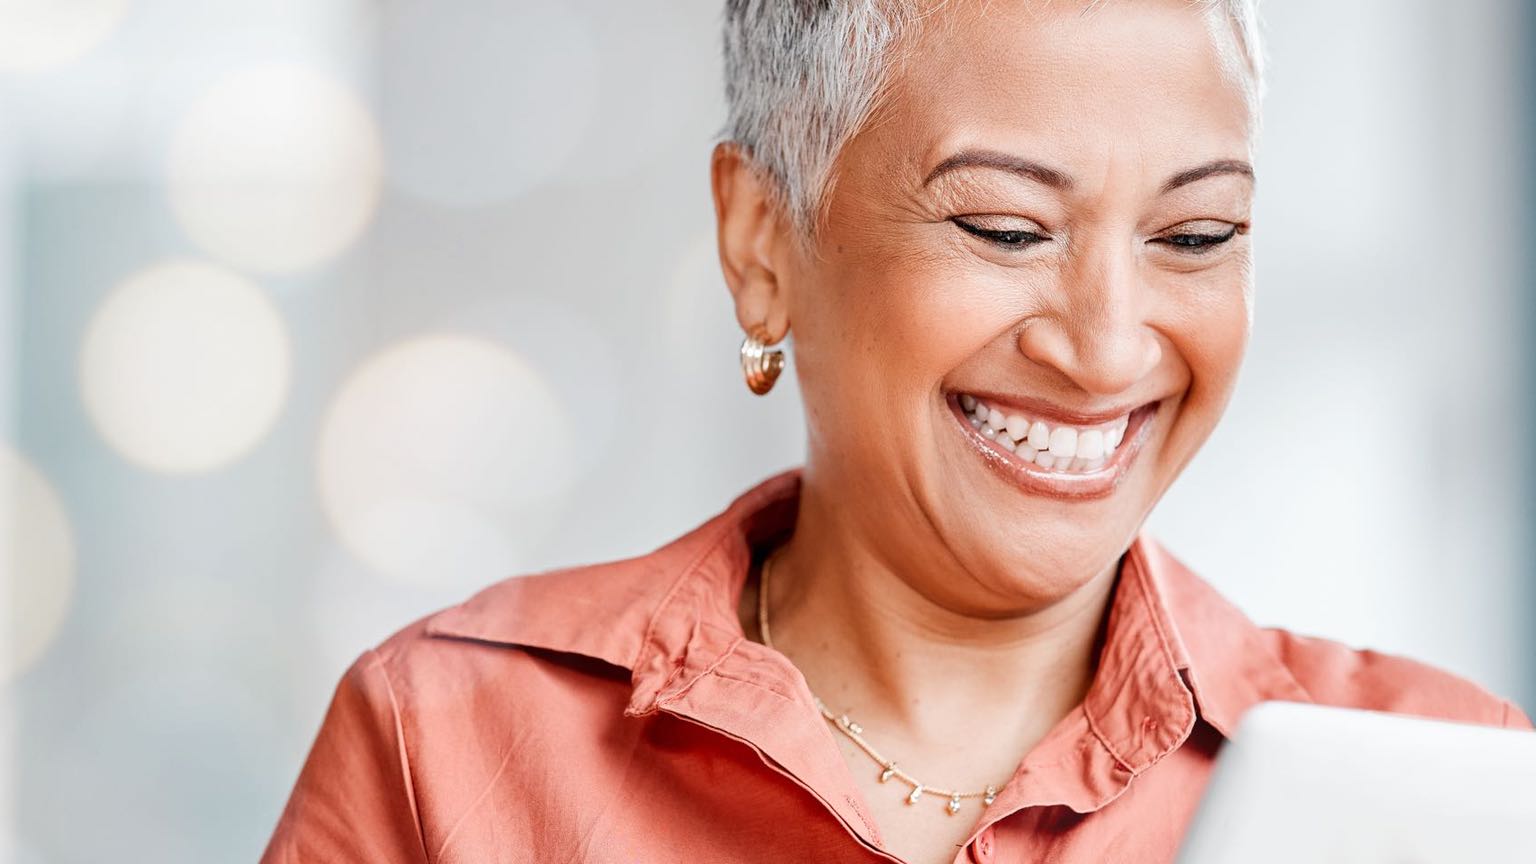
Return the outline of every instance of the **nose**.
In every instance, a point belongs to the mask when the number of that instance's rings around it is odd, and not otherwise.
[[[1097,396],[1111,396],[1125,392],[1153,371],[1161,360],[1162,347],[1148,314],[1152,299],[1140,281],[1132,251],[1106,248],[1078,254],[1061,272],[1061,277],[1043,309],[1025,320],[1018,336],[1018,348],[1030,361],[1056,369],[1085,392]]]

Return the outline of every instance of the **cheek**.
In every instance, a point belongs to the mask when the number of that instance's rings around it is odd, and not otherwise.
[[[1165,331],[1188,367],[1190,379],[1189,407],[1207,415],[1204,425],[1212,427],[1230,397],[1246,350],[1251,326],[1251,282],[1246,265],[1239,265],[1198,281],[1178,292],[1178,308],[1175,326]]]
[[[813,286],[800,305],[797,344],[815,373],[866,393],[877,390],[882,398],[909,397],[936,390],[943,379],[995,336],[1001,310],[963,283],[957,284],[954,269],[913,255],[830,255],[806,283]]]

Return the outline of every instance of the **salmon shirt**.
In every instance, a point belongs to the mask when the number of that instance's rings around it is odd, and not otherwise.
[[[641,557],[505,579],[454,606],[417,621],[361,655],[343,676],[263,858],[264,864],[490,864],[494,862],[709,862],[715,864],[900,861],[884,848],[847,763],[801,674],[784,656],[745,636],[737,602],[763,556],[793,530],[801,480],[798,468],[768,479],[691,533]],[[1210,775],[1215,755],[1247,709],[1269,699],[1390,711],[1487,725],[1530,728],[1521,710],[1468,681],[1412,660],[1255,625],[1143,531],[1122,557],[1094,678],[1083,701],[1028,752],[990,805],[960,811],[976,823],[956,862],[1171,862]]]

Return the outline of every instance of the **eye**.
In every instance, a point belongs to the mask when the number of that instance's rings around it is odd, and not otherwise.
[[[1184,231],[1154,238],[1148,242],[1164,244],[1184,254],[1205,254],[1233,239],[1240,231],[1241,226],[1231,225],[1225,232],[1217,233]]]
[[[1025,228],[1008,229],[988,228],[960,218],[950,220],[957,226],[968,233],[986,240],[996,246],[1011,250],[1022,250],[1050,239],[1047,235],[1031,229]]]

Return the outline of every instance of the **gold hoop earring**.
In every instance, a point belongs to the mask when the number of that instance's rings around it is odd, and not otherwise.
[[[740,350],[740,362],[747,386],[756,395],[764,395],[771,390],[785,366],[785,356],[783,350],[768,350],[769,341],[765,327],[759,325],[752,330],[743,341]]]

